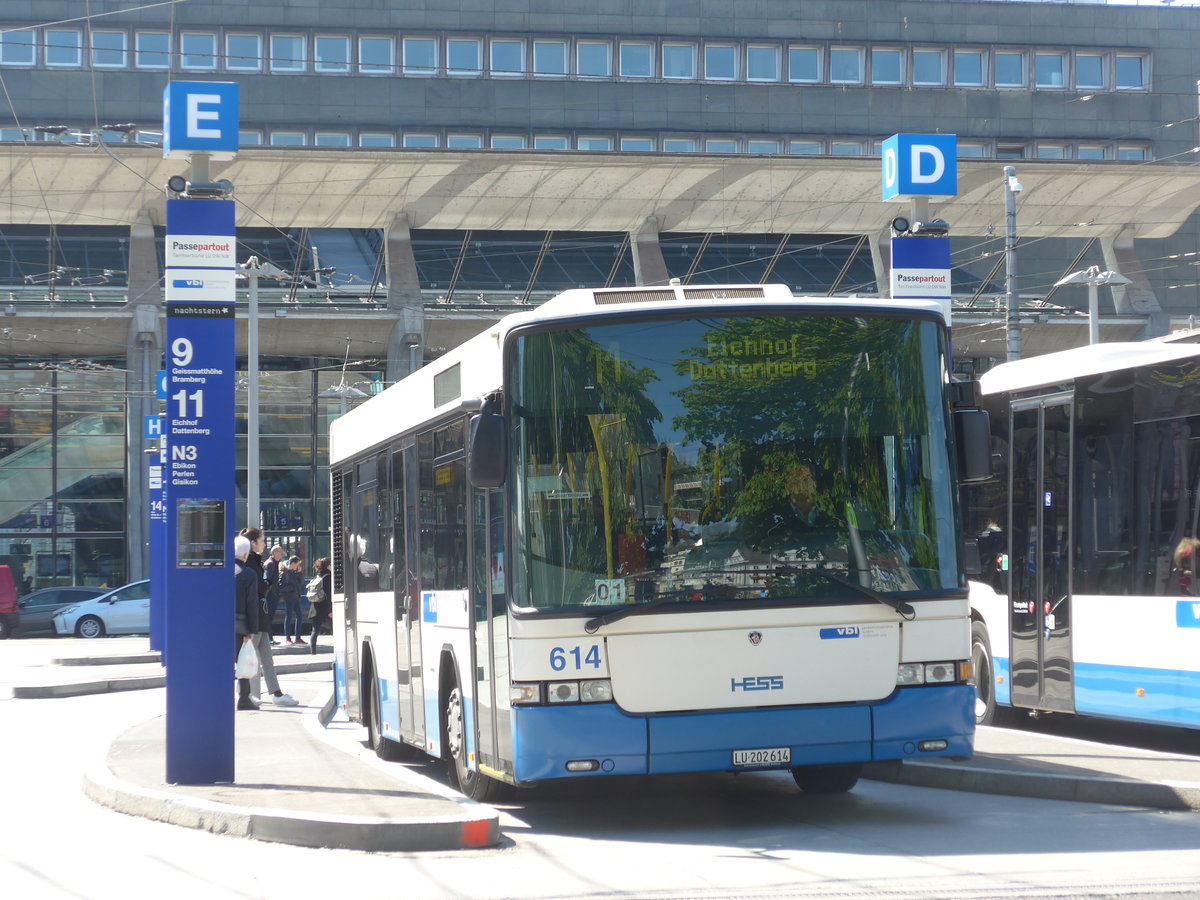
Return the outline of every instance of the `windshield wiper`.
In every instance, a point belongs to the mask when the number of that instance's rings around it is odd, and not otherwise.
[[[820,569],[789,566],[776,566],[774,573],[778,576],[793,574],[814,574],[845,588],[891,608],[907,621],[915,619],[916,611],[910,604],[903,600],[891,597],[873,589],[847,580]],[[584,625],[584,629],[587,634],[594,634],[603,626],[632,615],[645,613],[671,603],[680,601],[684,592],[678,592],[661,595],[652,600],[637,604],[625,605],[590,619]]]
[[[873,589],[840,577],[824,570],[815,568],[808,569],[791,566],[776,566],[776,576],[791,574],[810,573],[818,576],[877,602],[894,610],[907,621],[915,620],[916,611],[910,604],[903,600],[891,597]]]
[[[587,634],[594,634],[602,626],[634,614],[641,614],[670,603],[679,601],[680,596],[676,594],[664,594],[654,599],[638,604],[626,605],[602,614],[587,621],[584,625],[584,629]]]

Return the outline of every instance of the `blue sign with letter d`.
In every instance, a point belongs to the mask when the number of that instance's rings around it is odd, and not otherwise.
[[[882,197],[883,201],[903,199],[914,196],[953,196],[957,194],[957,139],[955,135],[919,135],[897,134],[883,141],[883,166]]]

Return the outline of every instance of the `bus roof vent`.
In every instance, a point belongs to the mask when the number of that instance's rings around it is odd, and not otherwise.
[[[596,291],[593,296],[595,305],[609,305],[616,304],[671,301],[677,299],[674,289],[668,288],[664,289],[637,289]]]
[[[725,288],[720,287],[716,288],[683,288],[683,297],[687,300],[725,300],[748,299],[762,299],[766,296],[764,290],[760,287],[747,287]]]
[[[657,303],[667,301],[683,300],[690,301],[756,299],[765,299],[765,290],[759,286],[746,286],[742,287],[700,287],[638,288],[595,291],[593,295],[595,305],[607,305],[631,303]]]

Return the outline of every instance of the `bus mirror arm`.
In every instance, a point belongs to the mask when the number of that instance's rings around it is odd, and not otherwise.
[[[507,466],[507,429],[505,416],[494,413],[480,413],[470,418],[467,457],[468,478],[471,485],[477,488],[498,488],[504,484]]]

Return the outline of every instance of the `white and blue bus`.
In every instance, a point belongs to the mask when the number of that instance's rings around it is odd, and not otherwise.
[[[970,682],[968,599],[957,491],[960,470],[978,476],[988,460],[986,417],[948,376],[946,323],[936,303],[795,298],[785,286],[674,286],[567,291],[534,310],[513,314],[333,422],[330,438],[336,697],[349,718],[366,724],[371,745],[385,758],[418,752],[446,760],[452,781],[477,800],[550,778],[788,768],[805,791],[848,791],[867,761],[971,754],[976,690]]]
[[[964,503],[970,549],[978,546],[980,566],[972,575],[973,659],[979,684],[977,722],[992,722],[998,706],[1040,713],[1066,713],[1200,728],[1200,587],[1190,546],[1200,534],[1200,344],[1154,342],[1097,344],[1001,364],[980,377],[984,405],[990,412],[997,477],[966,489]]]

